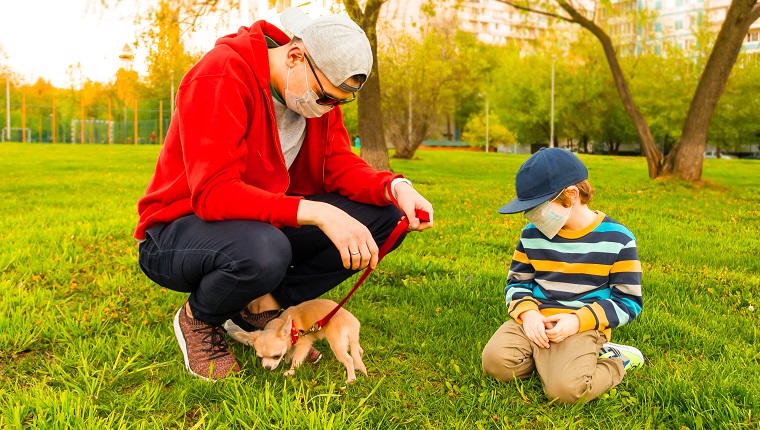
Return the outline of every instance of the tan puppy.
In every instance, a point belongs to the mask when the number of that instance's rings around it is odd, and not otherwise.
[[[279,317],[270,321],[262,331],[246,332],[227,332],[236,340],[254,347],[266,370],[274,370],[283,359],[291,364],[290,369],[284,372],[284,376],[292,376],[305,359],[313,342],[319,339],[326,339],[337,359],[345,365],[347,373],[347,384],[356,380],[355,368],[367,375],[366,368],[362,361],[363,350],[359,344],[360,322],[348,311],[342,307],[321,330],[299,336],[294,346],[292,332],[294,326],[297,333],[308,330],[318,321],[326,316],[338,305],[334,301],[323,299],[314,299],[286,309]]]

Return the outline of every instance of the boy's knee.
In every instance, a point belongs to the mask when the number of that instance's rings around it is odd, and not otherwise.
[[[504,348],[498,348],[489,343],[487,344],[482,353],[482,370],[486,375],[505,382],[524,377],[522,370],[524,366],[523,360],[515,360],[509,357]]]
[[[585,377],[569,377],[561,377],[552,381],[548,381],[544,386],[544,390],[546,397],[564,404],[571,404],[590,400],[587,396],[590,390],[590,385]]]

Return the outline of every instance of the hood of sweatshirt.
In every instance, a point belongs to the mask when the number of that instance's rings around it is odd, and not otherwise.
[[[266,37],[270,38],[280,45],[288,44],[291,39],[284,32],[274,25],[262,20],[253,23],[250,27],[241,26],[236,33],[231,34],[221,37],[216,41],[215,46],[226,45],[240,55],[253,71],[259,86],[263,88],[268,88],[270,77],[269,58],[267,50],[268,48]]]

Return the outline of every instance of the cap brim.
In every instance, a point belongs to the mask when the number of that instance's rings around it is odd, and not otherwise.
[[[521,200],[517,197],[503,206],[497,211],[502,214],[512,214],[517,213],[524,212],[533,208],[550,199],[556,193],[552,193],[547,195],[535,198],[528,200]]]
[[[281,23],[285,29],[292,33],[296,37],[301,38],[303,30],[312,20],[301,8],[291,7],[286,9],[281,13],[280,18]]]

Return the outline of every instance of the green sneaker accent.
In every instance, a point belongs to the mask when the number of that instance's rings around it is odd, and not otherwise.
[[[645,359],[641,351],[634,347],[626,345],[611,343],[604,343],[600,352],[599,358],[617,358],[622,360],[624,365],[624,370],[629,371],[644,366]]]

